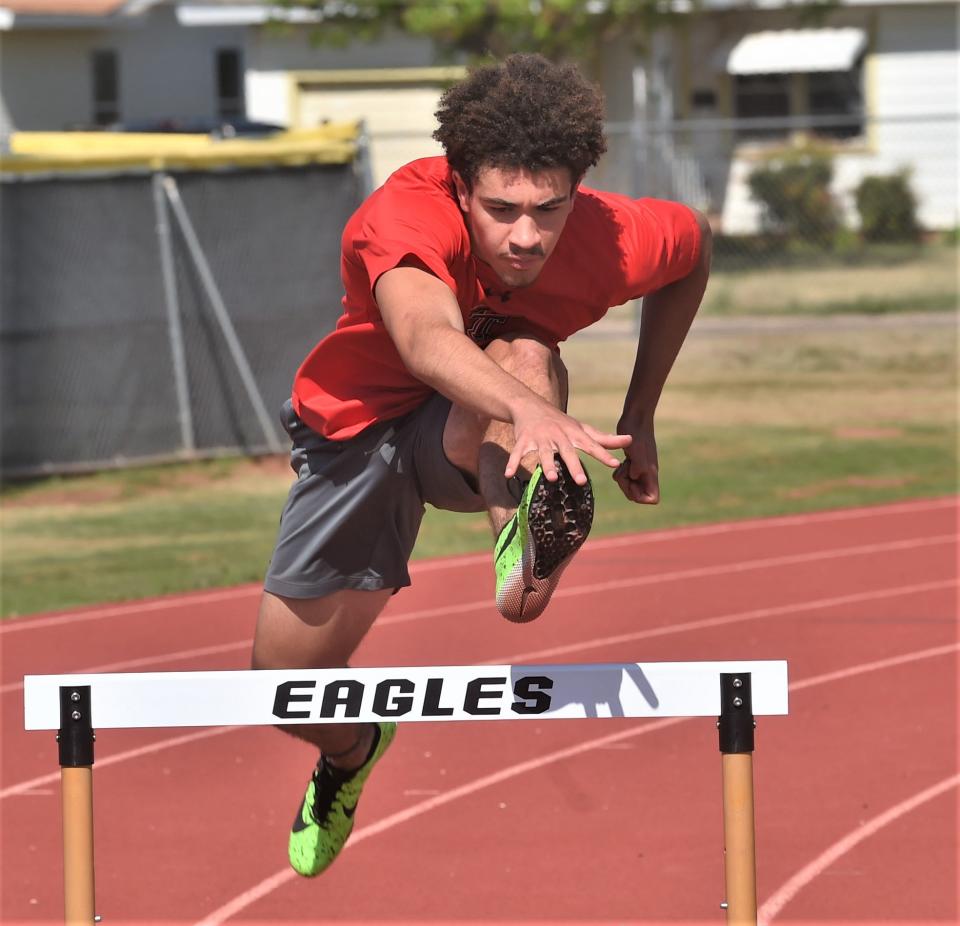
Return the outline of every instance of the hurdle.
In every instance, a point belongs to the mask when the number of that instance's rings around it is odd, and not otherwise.
[[[447,666],[297,670],[217,671],[56,675],[33,675],[24,677],[24,729],[57,731],[61,772],[64,866],[65,924],[88,926],[99,921],[95,908],[92,774],[96,728],[204,727],[390,721],[405,722],[694,717],[716,717],[721,755],[725,900],[720,904],[730,925],[756,924],[757,908],[753,764],[755,716],[788,714],[788,681],[786,661],[766,661]]]

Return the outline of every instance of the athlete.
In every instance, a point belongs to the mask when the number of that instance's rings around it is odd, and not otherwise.
[[[605,151],[602,98],[573,66],[554,65],[538,55],[518,55],[475,71],[441,97],[436,136],[446,155],[416,161],[397,171],[361,205],[345,227],[342,242],[343,313],[335,329],[313,349],[297,373],[283,421],[293,443],[292,465],[297,477],[285,506],[259,612],[253,652],[253,667],[279,669],[343,667],[393,593],[410,584],[407,566],[426,503],[452,511],[488,511],[494,539],[495,604],[506,619],[524,623],[542,614],[563,570],[588,534],[593,516],[593,494],[579,453],[609,467],[622,492],[632,503],[655,504],[660,500],[654,414],[662,388],[699,306],[709,270],[709,227],[701,215],[679,203],[626,197],[588,189],[581,180]],[[284,726],[321,750],[289,836],[289,863],[303,876],[316,876],[331,864],[350,835],[361,788],[395,735],[395,724]],[[608,308],[642,296],[644,301],[636,361],[615,435],[567,415],[568,378],[557,344],[602,317]]]

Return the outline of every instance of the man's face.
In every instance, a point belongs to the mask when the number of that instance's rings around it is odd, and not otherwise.
[[[470,191],[458,173],[453,174],[458,200],[465,217],[475,254],[492,268],[508,287],[517,288],[532,285],[556,245],[573,206],[576,188],[568,168],[551,168],[535,172],[519,168],[482,168]]]

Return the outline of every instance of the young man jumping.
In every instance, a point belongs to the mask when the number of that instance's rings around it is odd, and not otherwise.
[[[284,415],[297,476],[284,509],[277,544],[267,573],[254,644],[253,666],[276,669],[343,667],[395,590],[411,584],[407,568],[426,503],[456,512],[488,511],[493,533],[496,606],[509,621],[526,622],[542,614],[565,566],[586,538],[594,515],[591,486],[578,454],[585,453],[613,470],[613,477],[630,502],[657,504],[659,492],[654,414],[662,388],[699,306],[709,271],[709,228],[701,215],[677,203],[619,196],[585,188],[580,181],[605,151],[602,99],[573,66],[554,65],[537,55],[516,55],[495,66],[480,68],[443,95],[437,115],[445,156],[418,160],[395,172],[350,218],[342,239],[343,314],[335,330],[314,348],[299,370]],[[349,837],[362,786],[395,735],[394,723],[285,726],[322,752],[289,834],[289,859],[296,872],[311,877],[328,867]],[[636,361],[615,435],[566,415],[568,382],[557,344],[602,317],[608,308],[644,296]]]

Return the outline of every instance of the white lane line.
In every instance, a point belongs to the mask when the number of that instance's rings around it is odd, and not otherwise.
[[[172,595],[163,599],[134,602],[76,612],[73,611],[47,617],[32,617],[28,615],[5,619],[0,625],[0,635],[58,626],[65,623],[76,623],[118,616],[145,614],[187,606],[207,604],[258,596],[262,590],[261,585],[253,585],[230,588],[208,593],[193,593],[182,595]]]
[[[634,728],[577,744],[528,761],[510,766],[490,775],[484,776],[394,813],[358,830],[351,836],[346,849],[435,809],[499,783],[582,753],[614,744],[621,740],[654,732],[691,718],[663,718],[638,729]],[[218,926],[284,884],[299,877],[289,866],[244,892],[203,919],[195,926]]]
[[[765,901],[758,912],[758,925],[765,926],[800,892],[838,860],[852,850],[860,843],[891,823],[954,788],[960,786],[960,774],[945,779],[901,802],[856,828],[829,847],[795,874]]]
[[[897,551],[954,541],[952,534],[909,540],[819,551],[812,553],[744,561],[720,565],[661,573],[620,580],[563,587],[553,594],[553,598],[567,598],[630,587],[701,578],[756,569],[772,568],[846,556],[854,556]],[[103,672],[127,671],[134,668],[236,651],[250,647],[252,640],[246,639],[240,641],[117,662],[70,671],[85,674]],[[380,618],[374,628],[491,608],[492,600],[488,598],[479,601],[419,610]],[[630,635],[607,638],[600,645],[660,635],[665,629],[655,628],[640,636]],[[825,603],[811,606],[828,607],[832,603],[862,600],[860,596],[843,596],[820,600]],[[690,627],[706,627],[740,618],[727,616],[696,623]],[[0,695],[22,690],[24,684],[20,681],[0,685]],[[925,591],[928,584],[910,587]],[[762,617],[770,609],[763,609]],[[779,613],[777,608],[770,613]],[[563,647],[554,652],[563,652]],[[876,593],[863,593],[869,596]]]
[[[570,590],[560,588],[552,597],[557,598],[632,587],[666,581],[673,581],[717,575],[735,574],[752,570],[782,567],[835,559],[841,557],[851,557],[921,548],[943,544],[956,544],[958,539],[955,534],[945,534],[892,542],[872,544],[751,560],[700,568],[601,582],[578,586]]]
[[[680,633],[712,628],[738,622],[762,619],[807,611],[827,609],[903,595],[942,590],[960,585],[960,578],[874,591],[812,600],[780,606],[769,607],[687,622],[661,626],[635,632],[527,652],[510,657],[514,662],[521,664],[587,650]],[[497,665],[508,664],[505,659],[490,659],[483,664]]]
[[[485,776],[390,815],[368,826],[362,827],[352,835],[344,850],[437,808],[463,797],[468,797],[490,786],[594,749],[608,747],[621,741],[661,730],[696,718],[665,718],[642,726],[581,743],[526,762],[516,764],[491,775]],[[285,868],[260,882],[215,910],[193,926],[220,926],[233,916],[299,876],[291,869]],[[791,690],[860,675],[887,666],[875,662],[847,668],[822,677],[819,682],[813,679],[789,685]],[[895,657],[899,665],[931,657],[933,650],[926,650]],[[938,648],[935,655],[941,655],[940,650],[955,651],[960,649],[958,645]]]
[[[598,551],[625,546],[719,535],[771,528],[798,527],[815,524],[875,517],[882,515],[896,515],[958,507],[960,499],[953,497],[881,506],[870,506],[774,517],[760,518],[626,534],[588,540],[582,551],[594,550]],[[419,561],[412,564],[412,571],[423,572],[490,561],[490,553],[481,553]]]
[[[957,542],[956,535],[946,534],[900,541],[821,550],[814,552],[748,560],[711,566],[665,572],[589,584],[561,586],[553,595],[553,599],[570,598],[582,595],[662,583],[739,573],[747,571],[796,565],[840,558],[899,551]],[[492,597],[456,605],[423,609],[396,615],[387,615],[376,622],[375,627],[493,608]]]
[[[588,541],[580,554],[623,546],[755,530],[899,515],[958,507],[958,498],[950,496],[937,499],[764,518],[629,534]],[[45,617],[24,616],[7,618],[0,625],[0,635],[58,625],[67,622],[74,622],[145,613],[191,605],[227,601],[261,594],[261,585],[256,584],[204,593],[191,593],[168,596],[158,600],[126,603],[78,612],[71,612]],[[411,572],[416,573],[455,568],[489,561],[489,553],[463,555],[416,561],[411,564]]]
[[[204,729],[190,734],[165,739],[134,749],[95,759],[95,768],[98,769],[143,757],[162,750],[185,745],[191,742],[227,733],[244,728],[232,727]],[[23,794],[41,786],[60,781],[60,770],[10,786],[0,790],[0,799]]]
[[[922,659],[935,657],[952,653],[960,652],[960,643],[953,643],[883,659],[859,665],[857,674],[897,667],[904,664]],[[851,673],[847,670],[837,670],[790,684],[790,690],[802,690],[822,684],[849,678]]]
[[[159,665],[213,655],[219,655],[244,649],[250,650],[252,646],[252,637],[244,640],[198,648],[114,662],[93,667],[69,671],[78,674],[87,674],[128,671],[139,667]],[[0,695],[23,690],[23,681],[0,685]]]
[[[561,647],[511,655],[481,663],[495,665],[523,662],[528,659],[545,658],[562,653],[579,652],[602,646],[630,641],[648,636],[665,636],[713,626],[718,622],[729,623],[752,620],[813,609],[827,608],[844,604],[941,589],[960,584],[960,579],[898,587],[886,590],[810,601],[774,608],[752,610],[724,617],[664,626],[617,637],[587,640]],[[173,748],[199,739],[242,728],[227,727],[201,730],[190,734],[161,740],[149,745],[96,760],[96,768],[108,766],[167,748]],[[959,648],[959,644],[932,649],[865,665],[864,672],[898,665],[905,661],[938,655]],[[59,771],[11,786],[0,791],[0,799],[27,791],[59,779]],[[790,685],[791,690],[848,677],[847,669],[803,682],[796,682]]]

